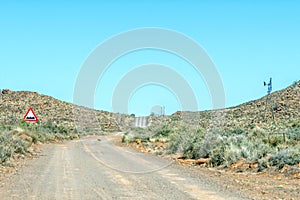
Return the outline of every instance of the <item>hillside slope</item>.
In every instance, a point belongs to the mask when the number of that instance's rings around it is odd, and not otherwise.
[[[300,86],[300,82],[298,82],[282,90],[273,93],[260,99],[248,102],[235,107],[216,110],[196,112],[177,112],[170,116],[158,117],[152,117],[149,119],[151,126],[145,129],[138,128],[134,129],[123,136],[122,141],[127,144],[131,143],[143,152],[150,152],[161,155],[176,154],[174,158],[185,164],[200,164],[206,166],[211,166],[232,169],[236,171],[246,171],[259,172],[266,171],[270,169],[290,174],[296,178],[300,177]],[[266,107],[266,101],[270,105]]]
[[[173,125],[180,123],[196,128],[197,127],[206,129],[217,128],[240,128],[250,130],[257,126],[272,129],[277,129],[281,127],[283,128],[288,125],[290,121],[296,120],[300,120],[300,81],[284,89],[274,92],[259,99],[244,103],[237,106],[224,109],[195,112],[176,112],[170,116],[162,117],[150,117],[149,123],[155,126],[162,123]]]
[[[27,110],[32,107],[39,120],[40,123],[45,123],[49,121],[57,125],[73,130],[76,128],[78,132],[91,131],[118,131],[119,127],[112,113],[101,111],[91,109],[79,106],[73,105],[73,104],[58,100],[49,96],[39,94],[35,92],[21,91],[11,91],[6,89],[1,91],[0,98],[0,122],[3,122],[7,124],[12,124],[20,120],[22,120]]]
[[[169,116],[160,117],[154,116],[149,116],[149,126],[156,126],[160,124],[164,124],[175,125],[179,123],[194,127],[200,127],[205,129],[216,128],[235,128],[252,129],[256,126],[268,128],[277,128],[286,126],[291,121],[300,119],[300,81],[284,89],[274,92],[257,100],[247,102],[238,106],[224,109],[194,112],[177,112]],[[87,130],[92,129],[106,131],[112,131],[127,130],[133,127],[134,117],[129,115],[112,113],[104,111],[95,110],[78,106],[58,100],[49,96],[39,94],[35,92],[22,91],[16,92],[8,90],[3,90],[0,94],[0,122],[11,123],[22,119],[28,108],[32,107],[37,115],[41,123],[50,121],[55,124],[66,127],[70,129]]]

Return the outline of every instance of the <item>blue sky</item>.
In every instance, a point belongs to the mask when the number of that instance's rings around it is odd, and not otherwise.
[[[214,63],[222,79],[226,96],[226,106],[233,106],[244,102],[262,97],[267,91],[262,82],[272,77],[274,90],[282,89],[299,79],[300,71],[300,2],[295,0],[253,1],[188,1],[122,1],[118,0],[106,1],[53,1],[45,3],[40,1],[21,2],[17,1],[0,1],[0,88],[8,88],[12,90],[29,90],[52,96],[61,100],[72,102],[75,81],[82,65],[91,52],[100,44],[113,36],[129,30],[146,27],[156,27],[174,30],[191,38],[199,44],[207,53]],[[151,50],[145,50],[131,53],[122,57],[112,64],[99,81],[95,93],[95,108],[109,111],[113,111],[112,104],[113,91],[117,84],[126,73],[142,64],[153,63],[162,63],[171,67],[187,80],[195,92],[199,105],[200,110],[212,109],[210,95],[204,81],[201,77],[197,77],[191,66],[183,60],[169,53]],[[158,85],[148,85],[133,92],[128,105],[129,113],[134,113],[138,115],[148,115],[154,105],[165,105],[167,115],[181,109],[175,94]]]

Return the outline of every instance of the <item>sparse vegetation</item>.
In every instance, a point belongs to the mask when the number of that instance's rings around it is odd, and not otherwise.
[[[184,159],[190,159],[209,158],[208,166],[221,166],[229,168],[241,160],[248,164],[255,164],[257,171],[262,171],[271,166],[277,169],[281,169],[285,165],[298,165],[300,161],[300,132],[299,107],[299,94],[300,82],[295,82],[294,85],[283,90],[272,93],[272,98],[276,105],[274,109],[274,121],[270,111],[266,114],[265,109],[266,96],[261,99],[245,103],[236,107],[218,111],[206,111],[197,113],[189,112],[191,113],[177,112],[165,119],[159,118],[151,118],[159,122],[145,129],[139,128],[134,128],[123,136],[122,142],[136,142],[140,145],[144,145],[147,152],[151,151],[157,154],[175,154],[182,153]],[[224,121],[224,128],[216,123],[215,127],[210,127],[214,118],[217,123],[219,114],[227,117]],[[157,149],[157,143],[161,141],[168,143],[165,149]],[[265,114],[268,119],[264,120]]]
[[[299,163],[300,163],[300,145],[298,145],[285,149],[281,150],[272,156],[269,160],[270,165],[272,166],[276,165],[280,169],[284,167],[284,165],[295,165]]]
[[[50,122],[44,123],[43,124],[39,123],[29,123],[22,120],[13,125],[0,124],[0,164],[6,162],[10,158],[17,154],[21,155],[25,155],[29,153],[28,149],[31,145],[39,142],[46,143],[61,140],[65,140],[72,139],[78,137],[77,133],[69,130],[64,127],[56,125]]]
[[[257,164],[258,171],[262,171],[271,166],[280,170],[284,165],[299,165],[300,141],[299,99],[300,89],[300,82],[295,82],[291,87],[270,94],[276,106],[273,110],[274,114],[274,121],[271,111],[266,109],[266,97],[245,103],[239,106],[221,110],[197,112],[177,112],[170,116],[161,117],[157,116],[149,117],[150,128],[133,128],[123,136],[122,142],[127,143],[137,142],[138,146],[142,145],[150,151],[160,155],[182,153],[184,159],[195,159],[204,158],[209,160],[208,166],[219,166],[230,167],[240,161]],[[99,112],[97,116],[101,124],[97,125],[94,120],[94,112],[81,107],[75,107],[65,102],[61,102],[50,97],[28,92],[14,92],[7,90],[3,96],[3,100],[6,110],[12,113],[5,118],[3,124],[0,123],[0,162],[4,162],[15,154],[26,154],[29,146],[33,143],[54,141],[77,138],[79,131],[81,135],[90,134],[97,134],[109,131],[127,130],[132,126],[134,114],[124,117],[118,122],[106,112]],[[23,121],[16,122],[28,107],[24,102],[36,100],[41,98],[40,103],[36,105],[37,110],[43,112],[45,107],[51,107],[44,114],[43,120],[50,120],[43,123],[27,123]],[[74,119],[74,108],[76,112],[90,114],[80,126],[75,126]],[[218,120],[220,116],[224,116],[224,120]],[[74,128],[78,128],[78,134]]]
[[[250,163],[258,163],[258,171],[262,171],[269,166],[277,166],[280,170],[285,164],[290,165],[297,165],[300,161],[300,142],[299,121],[292,121],[290,127],[278,130],[275,132],[256,127],[249,131],[240,128],[221,130],[211,130],[193,129],[183,126],[168,126],[164,125],[156,128],[149,128],[145,129],[139,128],[132,131],[124,135],[122,142],[134,142],[138,141],[143,143],[149,148],[149,142],[153,142],[160,138],[160,140],[169,141],[166,151],[169,154],[183,153],[184,158],[188,159],[211,158],[209,165],[214,166],[220,166],[229,167],[241,158]],[[285,130],[286,138],[285,142],[281,133]]]

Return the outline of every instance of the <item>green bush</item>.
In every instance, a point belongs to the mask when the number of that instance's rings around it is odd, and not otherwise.
[[[2,132],[1,134],[0,132],[0,163],[1,163],[5,162],[8,158],[12,156],[14,152],[13,144],[12,135],[6,132]]]
[[[227,144],[227,138],[215,133],[208,133],[205,138],[205,140],[201,150],[203,150],[200,152],[207,152],[207,157],[210,157],[211,159],[211,163],[213,166],[217,166],[223,164],[225,161],[225,152]],[[201,154],[200,157],[202,157]]]
[[[13,155],[13,149],[8,146],[2,145],[1,143],[0,148],[0,164],[4,162],[10,157]]]
[[[173,131],[169,126],[165,125],[160,125],[162,126],[155,127],[154,130],[152,130],[154,133],[153,137],[168,137]]]
[[[267,140],[265,139],[264,138],[264,142],[268,144],[272,147],[276,147],[280,144],[283,143],[283,138],[281,136],[277,135],[270,135]]]
[[[147,129],[142,128],[138,127],[135,127],[134,129],[133,127],[129,133],[125,133],[122,138],[122,142],[129,142],[127,143],[138,141],[136,140],[141,140],[143,142],[147,142],[149,141],[151,136],[151,132]]]
[[[39,125],[40,124],[36,123],[26,122],[25,120],[21,120],[19,121],[14,125],[11,127],[19,127],[25,130],[27,130],[33,132],[37,132]]]
[[[27,152],[27,150],[30,145],[30,143],[25,141],[24,140],[20,138],[16,138],[14,139],[12,134],[8,132],[3,132],[1,133],[0,134],[0,163],[2,163],[6,161],[6,160],[14,155],[14,153],[22,154],[26,154]]]
[[[63,140],[68,139],[72,139],[78,137],[76,131],[71,131],[63,126],[59,126],[54,124],[49,121],[46,123],[29,123],[23,120],[21,120],[13,124],[9,125],[5,124],[0,124],[0,163],[4,163],[7,159],[11,157],[15,154],[27,154],[28,150],[32,143],[43,142],[41,143],[54,141],[56,139]],[[20,135],[25,135],[29,137],[25,139],[19,138]]]
[[[224,133],[223,135],[230,136],[235,135],[239,135],[246,134],[248,133],[244,130],[240,128],[236,128],[234,129],[228,129],[224,130],[223,129]]]
[[[299,145],[297,146],[288,148],[280,151],[270,157],[269,162],[271,166],[278,166],[279,169],[283,168],[285,164],[290,165],[295,165],[299,163],[300,161],[300,147]]]
[[[267,168],[268,168],[268,164],[269,166],[268,161],[269,160],[263,159],[262,159],[258,161],[258,172],[262,172],[263,171]]]
[[[195,159],[200,158],[206,158],[210,157],[212,159],[211,162],[213,166],[219,165],[223,163],[225,159],[224,154],[226,146],[226,139],[217,133],[210,132],[206,133],[201,130],[190,130],[186,128],[180,132],[175,132],[172,136],[169,143],[168,147],[169,153],[176,153],[180,152],[184,154],[184,157],[189,158]]]
[[[167,148],[168,149],[168,153],[176,153],[180,152],[184,154],[185,157],[190,158],[194,158],[198,157],[199,151],[200,146],[197,144],[200,144],[203,139],[204,135],[199,131],[191,130],[187,128],[181,127],[173,133],[170,137],[170,141]]]
[[[289,128],[286,134],[287,140],[287,142],[293,145],[293,144],[295,145],[300,143],[300,126],[294,126],[290,128]]]
[[[294,120],[293,122],[292,120],[292,124],[291,127],[293,127],[300,128],[300,120]]]
[[[57,124],[53,124],[51,121],[47,121],[47,122],[41,125],[40,130],[42,132],[46,132],[55,134],[58,133],[65,135],[67,135],[69,132],[65,127],[56,125]]]
[[[18,137],[15,141],[14,139],[13,146],[14,144],[13,148],[15,153],[24,154],[24,156],[27,152],[27,148],[28,149],[30,145],[29,142],[27,142],[19,138]]]
[[[276,151],[276,149],[262,141],[263,135],[257,136],[253,136],[253,134],[249,134],[248,132],[241,129],[233,130],[224,130],[202,131],[199,132],[192,130],[185,129],[185,131],[177,132],[174,133],[171,138],[168,147],[169,153],[175,153],[182,152],[186,158],[211,158],[211,162],[212,166],[216,166],[224,164],[228,166],[236,162],[240,158],[244,158],[250,161],[256,162],[260,159],[264,157],[268,154]]]
[[[234,163],[240,158],[243,158],[250,162],[257,162],[258,164],[259,172],[270,166],[277,166],[280,168],[286,164],[290,165],[294,165],[300,162],[300,152],[299,148],[300,144],[300,129],[298,121],[294,121],[288,126],[282,126],[279,124],[275,124],[274,127],[263,128],[259,127],[255,127],[250,131],[239,128],[220,130],[212,130],[192,129],[185,126],[175,125],[164,125],[156,127],[151,127],[146,129],[138,128],[133,129],[122,138],[122,142],[133,142],[139,140],[146,143],[159,141],[162,139],[166,139],[163,141],[169,141],[167,148],[167,153],[171,154],[176,153],[183,153],[184,158],[198,159],[199,158],[211,158],[211,166],[217,166],[222,165],[229,166]],[[284,134],[285,132],[286,140],[284,142]],[[273,154],[270,158],[268,157]]]

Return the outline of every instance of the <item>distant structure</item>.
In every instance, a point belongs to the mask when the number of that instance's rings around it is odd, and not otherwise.
[[[161,106],[161,116],[165,116],[165,106]]]
[[[269,83],[264,82],[264,86],[267,86],[268,87],[267,94],[266,103],[265,110],[264,121],[268,121],[267,120],[268,104],[270,100],[271,106],[270,108],[272,113],[272,117],[273,121],[275,119],[274,117],[273,104],[274,104],[272,100],[272,96],[270,95],[272,91],[272,78],[270,78]]]
[[[150,111],[150,116],[165,116],[165,106],[157,105],[156,105],[152,107]]]
[[[271,77],[269,83],[264,82],[264,86],[268,85],[266,86],[268,86],[268,90],[267,93],[270,94],[272,90],[272,79]]]
[[[144,116],[142,117],[135,117],[134,127],[146,128],[148,125],[148,117]]]

